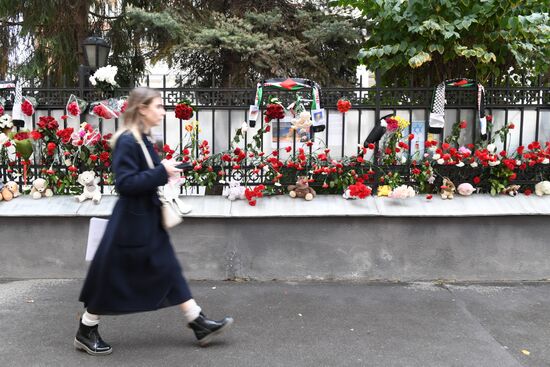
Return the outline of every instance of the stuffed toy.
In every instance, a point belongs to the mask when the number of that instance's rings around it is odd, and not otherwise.
[[[90,198],[94,204],[99,204],[102,196],[100,189],[98,185],[100,178],[95,176],[95,172],[91,171],[84,171],[78,175],[78,183],[83,186],[83,193],[74,198],[80,203]]]
[[[294,198],[298,197],[303,198],[307,201],[311,200],[315,197],[316,193],[314,189],[309,186],[308,178],[305,176],[300,176],[297,181],[296,185],[289,185],[288,188],[290,197]]]
[[[292,124],[291,129],[296,130],[301,142],[308,140],[307,129],[314,124],[311,120],[311,115],[308,111],[304,111],[299,114],[298,118],[292,120],[291,123]]]
[[[501,194],[505,195],[507,194],[514,197],[517,196],[520,186],[518,185],[510,185],[501,191]]]
[[[246,199],[245,192],[245,187],[241,186],[241,182],[238,180],[231,179],[228,184],[228,187],[224,187],[224,189],[222,195],[227,197],[229,200],[233,201],[239,199]]]
[[[53,196],[53,192],[47,185],[47,181],[42,178],[38,178],[33,181],[32,186],[30,193],[31,197],[34,199],[39,199],[43,197],[51,197]]]
[[[550,195],[550,181],[541,181],[535,185],[535,193],[537,196]]]
[[[458,195],[459,194],[463,196],[469,196],[477,190],[469,183],[461,183],[457,188]]]
[[[9,201],[16,197],[20,196],[19,187],[16,182],[12,181],[9,181],[4,185],[0,183],[0,195],[0,201],[2,200]]]
[[[441,194],[442,199],[453,199],[454,197],[454,193],[456,190],[455,186],[449,178],[445,177],[443,179],[443,184],[441,187],[440,196]]]

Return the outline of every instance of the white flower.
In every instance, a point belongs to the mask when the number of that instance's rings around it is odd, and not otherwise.
[[[437,162],[439,165],[443,165],[445,162],[446,161],[442,158],[441,158],[437,160]]]
[[[432,152],[432,153],[436,151],[437,149],[437,147],[435,146],[430,146],[428,149],[428,151]]]
[[[89,79],[90,83],[94,86],[98,85],[97,84],[96,78],[94,76],[90,76]]]
[[[434,154],[432,158],[435,160],[437,160],[441,158],[440,154]]]
[[[545,164],[549,164],[550,162],[550,160],[547,158],[546,158],[540,163]]]
[[[6,134],[2,133],[0,133],[0,146],[1,146],[7,142],[8,140],[8,138]]]
[[[415,196],[415,192],[413,188],[410,186],[405,185],[401,185],[394,189],[389,195],[390,198],[396,198],[403,199]]]
[[[244,121],[241,125],[241,130],[242,132],[246,132],[248,129],[248,124],[245,122]]]
[[[66,159],[64,162],[66,166],[71,166],[72,164],[71,160],[70,159]]]
[[[407,157],[406,156],[402,156],[401,159],[401,163],[403,164],[407,162]]]
[[[226,181],[222,179],[222,180],[217,181],[221,184],[225,184],[226,182]]]
[[[487,146],[487,150],[491,153],[494,153],[496,150],[496,145],[494,144],[490,144]]]
[[[477,162],[474,162],[470,163],[470,165],[473,169],[474,168],[478,167],[478,163]]]
[[[428,181],[429,184],[433,184],[435,181],[435,175],[434,177],[433,175],[429,177],[427,181]]]
[[[456,167],[463,167],[465,165],[461,160],[460,162],[456,164]]]
[[[489,166],[496,166],[500,164],[500,161],[496,160],[498,161],[490,161],[488,162]]]
[[[5,114],[0,117],[0,128],[4,129],[5,128],[12,128],[13,126],[12,118],[10,115],[6,114]]]
[[[279,182],[275,182],[274,185],[277,186],[281,186],[281,183]]]
[[[384,119],[380,124],[380,126],[385,127],[387,127],[387,123]]]
[[[522,164],[521,160],[516,160],[516,165],[519,166]]]

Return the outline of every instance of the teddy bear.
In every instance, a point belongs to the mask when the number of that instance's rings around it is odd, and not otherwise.
[[[315,190],[309,186],[308,178],[305,176],[300,176],[297,181],[296,185],[289,185],[288,188],[290,197],[294,198],[298,197],[303,198],[307,201],[312,200],[316,195]]]
[[[440,194],[442,199],[453,199],[454,197],[454,193],[456,190],[455,186],[452,182],[448,177],[443,177],[443,184],[441,188]]]
[[[501,191],[502,196],[507,194],[514,197],[517,196],[520,186],[521,185],[510,185]]]
[[[293,119],[291,122],[292,126],[291,127],[292,130],[296,130],[301,141],[308,141],[307,129],[314,124],[311,120],[311,115],[308,111],[304,111],[299,114],[298,118]]]
[[[34,199],[39,199],[43,197],[51,197],[53,196],[53,192],[47,185],[47,181],[42,178],[38,178],[33,181],[32,186],[30,193],[31,197]]]
[[[5,184],[0,184],[0,201],[5,200],[5,201],[9,201],[16,197],[20,196],[19,187],[17,183],[13,181],[10,181]]]
[[[458,195],[459,194],[463,196],[469,196],[477,190],[469,183],[461,183],[457,188]]]
[[[231,179],[228,184],[228,187],[225,187],[223,191],[222,195],[227,197],[229,200],[233,201],[237,199],[244,199],[246,198],[245,193],[245,187],[241,186],[241,182],[238,180]]]
[[[535,185],[535,193],[537,196],[550,195],[550,181],[541,181]]]
[[[94,204],[99,204],[102,196],[100,189],[98,185],[100,178],[96,176],[95,172],[91,171],[84,171],[78,175],[77,182],[83,186],[83,193],[74,198],[80,203],[90,198]]]

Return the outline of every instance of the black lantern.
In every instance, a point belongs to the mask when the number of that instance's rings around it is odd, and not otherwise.
[[[97,70],[99,68],[106,66],[110,49],[110,45],[107,41],[100,37],[92,36],[85,39],[82,44],[85,61],[86,65],[93,71]]]

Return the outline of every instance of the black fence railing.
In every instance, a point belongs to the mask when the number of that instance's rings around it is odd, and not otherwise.
[[[320,97],[321,107],[325,109],[325,131],[309,135],[316,144],[304,147],[309,154],[318,149],[329,148],[333,157],[339,158],[355,155],[370,131],[379,121],[380,117],[391,113],[403,117],[412,123],[403,134],[414,133],[419,140],[408,147],[407,159],[421,158],[424,151],[423,143],[432,137],[428,134],[428,118],[432,102],[433,88],[416,87],[374,87],[329,88],[322,88]],[[176,119],[173,113],[174,106],[183,99],[189,100],[199,110],[194,117],[200,122],[201,127],[196,139],[209,141],[212,155],[232,148],[236,131],[243,122],[248,122],[249,106],[254,103],[255,88],[179,88],[169,84],[165,76],[153,83],[147,78],[144,84],[157,89],[161,92],[168,113],[157,136],[162,142],[178,147],[181,153],[186,136],[185,123]],[[517,128],[501,142],[496,142],[499,147],[512,150],[521,145],[526,145],[533,141],[550,142],[550,88],[545,86],[497,86],[486,88],[486,111],[493,116],[493,131],[512,121]],[[111,97],[126,96],[131,88],[121,88],[107,96],[94,89],[82,88],[46,88],[29,86],[23,89],[23,95],[33,96],[38,103],[37,112],[25,122],[27,128],[34,129],[40,115],[59,117],[66,114],[65,107],[70,96],[74,95],[89,102]],[[447,90],[446,100],[447,122],[445,128],[445,136],[449,134],[455,122],[466,120],[468,126],[458,142],[462,145],[479,142],[480,136],[476,110],[476,88],[449,88]],[[303,145],[296,133],[289,130],[289,120],[271,121],[272,130],[268,136],[262,136],[260,149],[267,151],[281,150],[281,157],[296,157],[298,147]],[[273,173],[258,172],[245,164],[238,170],[229,165],[223,167],[226,177],[244,178],[251,184],[272,183]],[[114,132],[120,125],[119,119],[106,120],[85,114],[76,121],[69,119],[60,122],[62,129],[71,126],[76,127],[85,120],[99,128],[102,133]],[[0,165],[0,178],[3,182],[15,180],[23,184],[23,177],[12,173],[22,171],[22,164],[19,160],[9,167],[5,164]],[[372,154],[365,156],[365,165],[350,168],[367,172],[374,166],[383,166],[379,160],[380,152],[376,151]],[[263,107],[257,125],[246,134],[239,144],[245,151],[255,130],[264,128]],[[286,106],[296,99],[294,93],[283,91],[272,91]],[[28,179],[39,176],[43,167],[36,158],[28,168]],[[347,98],[352,104],[351,110],[344,114],[337,111],[336,104],[340,98]],[[522,183],[532,184],[542,176],[548,178],[548,169],[539,169],[535,177],[522,177]],[[5,109],[9,114],[14,90],[0,90],[0,96],[6,100]],[[410,182],[408,165],[392,169],[400,171],[404,182]],[[283,185],[296,180],[291,168],[284,175]],[[372,184],[377,185],[381,176],[390,168],[386,168],[370,177]],[[448,175],[452,176],[454,167],[441,168]],[[313,97],[306,92],[301,96],[306,102]],[[265,94],[262,104],[264,108],[268,98]],[[322,181],[315,181],[313,185],[321,186]],[[63,165],[58,165],[59,170],[67,170]],[[282,148],[291,147],[289,154]],[[489,140],[493,136],[489,130]]]

